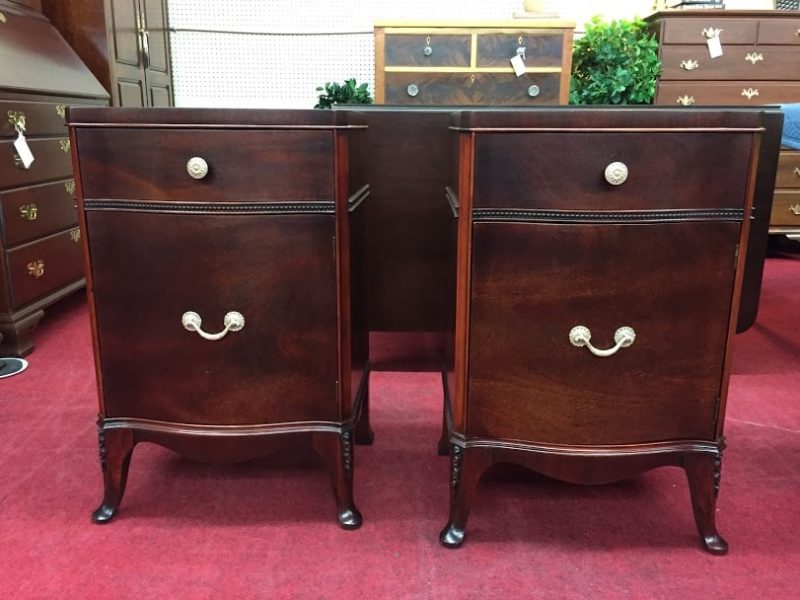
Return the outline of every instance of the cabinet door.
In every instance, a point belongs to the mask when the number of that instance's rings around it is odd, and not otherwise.
[[[735,250],[740,231],[740,222],[687,222],[653,224],[576,224],[482,223],[474,224],[467,408],[469,436],[559,444],[595,445],[640,443],[682,439],[713,440],[733,293]],[[590,328],[592,344],[602,349],[613,347],[615,331],[624,325],[635,329],[635,343],[606,358],[570,344],[569,330],[580,325]]]
[[[173,105],[172,94],[169,51],[169,40],[165,0],[140,0],[144,29],[143,38],[144,60],[146,87],[149,105],[155,107],[164,107]]]
[[[147,106],[145,79],[140,42],[140,24],[138,6],[139,0],[109,0],[109,5],[111,24],[110,30],[112,38],[113,54],[113,62],[112,93],[115,105],[126,107],[140,107]]]
[[[336,273],[333,250],[334,215],[161,213],[140,211],[86,210],[89,242],[105,417],[122,417],[191,424],[239,425],[315,421],[336,421],[340,418],[336,395],[337,366]],[[225,313],[236,310],[244,316],[245,326],[213,342],[183,328],[181,320],[186,310],[200,314],[204,330],[214,334],[222,330]]]

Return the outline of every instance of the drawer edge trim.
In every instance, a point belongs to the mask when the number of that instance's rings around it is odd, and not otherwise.
[[[745,213],[742,209],[727,209],[701,210],[695,209],[683,210],[637,211],[560,211],[529,209],[507,209],[473,208],[473,222],[494,222],[498,221],[531,222],[575,223],[598,222],[618,223],[641,222],[671,222],[692,220],[717,221],[742,221]]]
[[[335,214],[335,205],[333,201],[260,202],[224,203],[196,203],[151,201],[84,200],[84,207],[86,211],[103,211],[176,213],[221,214]]]

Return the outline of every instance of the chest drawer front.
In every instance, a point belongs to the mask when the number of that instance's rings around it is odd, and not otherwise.
[[[8,259],[12,304],[12,309],[18,309],[70,283],[80,280],[83,276],[83,263],[80,242],[80,231],[78,227],[8,251]]]
[[[0,189],[16,187],[38,183],[42,181],[72,177],[72,165],[68,138],[51,138],[47,139],[28,139],[28,144],[35,160],[28,169],[24,169],[19,162],[19,158],[12,141],[6,141],[0,142]]]
[[[796,228],[800,227],[800,190],[777,190],[774,195],[771,211],[770,222],[770,226],[792,227]]]
[[[471,36],[467,34],[387,34],[385,40],[385,66],[446,67],[466,67],[470,66],[471,46]]]
[[[678,224],[642,225],[575,225],[482,223],[474,225],[469,350],[468,409],[469,436],[564,444],[620,444],[677,439],[713,440],[715,413],[720,387],[734,277],[734,249],[739,237],[740,223],[687,222]],[[604,359],[569,343],[569,331],[580,324],[591,329],[591,343],[600,348],[614,347],[614,332],[623,325],[635,329],[635,343]]]
[[[245,215],[133,213],[89,210],[87,214],[95,298],[98,342],[102,351],[100,363],[107,417],[131,417],[182,423],[233,425],[304,421],[334,421],[339,419],[335,383],[337,379],[336,270],[333,251],[334,219],[333,215]],[[183,328],[180,318],[188,310],[201,315],[203,329],[213,334],[223,329],[224,314],[238,310],[246,320],[243,328],[213,343]]]
[[[662,105],[737,105],[754,106],[766,104],[791,103],[800,99],[800,83],[790,82],[768,82],[751,80],[731,82],[711,81],[663,81],[658,83],[655,104]]]
[[[713,30],[720,30],[719,36],[723,46],[723,51],[726,51],[725,44],[755,44],[758,38],[758,21],[753,19],[722,18],[711,15],[707,18],[683,18],[667,19],[664,25],[661,40],[661,44],[701,44],[705,45],[707,37],[705,32]],[[708,52],[706,48],[706,57]]]
[[[330,201],[333,197],[332,133],[328,130],[196,130],[143,128],[137,129],[86,129],[77,131],[84,197],[95,199],[126,199],[205,202],[244,201]],[[201,179],[194,179],[187,171],[188,160],[198,156],[207,163],[208,173]]]
[[[789,18],[785,19],[766,19],[760,22],[758,40],[759,45],[771,45],[775,44],[800,45],[800,18],[792,19]]]
[[[517,50],[520,46],[525,48],[525,62],[528,67],[543,67],[560,68],[562,64],[563,44],[563,33],[523,31],[507,33],[482,33],[477,36],[477,67],[508,67],[510,59],[517,54]]]
[[[800,151],[781,151],[779,158],[778,169],[776,179],[776,187],[781,188],[800,188]]]
[[[724,48],[724,55],[714,59],[709,58],[707,46],[669,46],[662,49],[661,55],[663,66],[661,76],[662,80],[732,80],[797,80],[799,67],[794,69],[792,65],[800,65],[800,45],[794,47],[784,46],[759,47],[749,46],[728,46]],[[686,61],[693,61],[698,65],[689,70],[685,67]]]
[[[0,212],[2,216],[2,230],[4,243],[7,247],[38,238],[48,234],[77,224],[77,214],[73,193],[69,190],[74,190],[73,180],[36,186],[8,192],[0,192]]]
[[[520,105],[557,104],[559,99],[560,74],[556,73],[550,74],[528,73],[518,78],[512,73],[386,73],[386,102],[390,104],[415,105]]]
[[[473,204],[476,208],[576,210],[591,211],[708,208],[742,208],[748,173],[749,149],[753,140],[749,134],[698,132],[690,135],[685,133],[596,133],[576,132],[572,133],[521,133],[517,135],[482,133],[477,137]],[[604,175],[608,166],[618,161],[627,166],[627,181],[619,185],[609,185]],[[702,201],[697,200],[702,189]]]
[[[65,116],[66,104],[39,102],[15,101],[6,100],[0,102],[0,137],[16,137],[15,122],[19,122],[20,116],[24,121],[25,125],[24,132],[26,136],[67,136],[67,128],[65,122]]]

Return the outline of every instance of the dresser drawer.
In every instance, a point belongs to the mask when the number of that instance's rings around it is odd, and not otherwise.
[[[0,137],[16,137],[15,122],[19,122],[20,117],[24,120],[26,136],[67,136],[67,131],[65,120],[66,105],[62,104],[51,103],[2,100],[0,104]]]
[[[755,47],[751,46],[728,46],[724,48],[724,55],[714,59],[709,58],[707,46],[666,46],[661,49],[662,67],[661,80],[759,80],[792,81],[798,79],[798,68],[792,67],[800,64],[800,45],[792,47],[786,46]]]
[[[751,19],[724,18],[711,14],[707,17],[697,18],[680,18],[666,19],[664,23],[661,38],[661,44],[703,44],[706,49],[706,57],[708,52],[705,42],[707,38],[706,32],[713,30],[721,30],[719,35],[725,52],[727,44],[755,44],[758,39],[758,20]]]
[[[765,19],[760,22],[758,38],[758,45],[764,45],[784,44],[787,45],[800,45],[800,18],[792,19],[788,18],[786,19]]]
[[[80,239],[80,231],[77,227],[8,251],[7,255],[10,284],[10,294],[12,301],[12,309],[17,309],[51,293],[68,284],[81,279],[84,275]]]
[[[80,155],[84,197],[88,199],[126,199],[204,202],[247,201],[331,201],[333,197],[333,133],[329,130],[268,130],[224,129],[195,130],[144,128],[119,129],[87,128],[80,132],[78,147]],[[194,157],[200,157],[207,163],[208,171],[204,178],[195,179],[187,172],[187,162]]]
[[[746,133],[696,133],[690,136],[683,132],[617,133],[607,131],[595,133],[576,131],[567,135],[563,133],[482,133],[476,140],[473,206],[477,208],[510,209],[580,210],[587,211],[684,209],[697,207],[696,190],[703,189],[703,208],[743,208],[742,192],[746,187],[751,136]],[[623,162],[628,168],[628,179],[620,185],[609,185],[604,176],[607,167],[614,162]],[[718,183],[709,187],[710,180]]]
[[[527,73],[519,78],[512,73],[386,73],[386,102],[390,104],[415,105],[516,105],[558,104],[559,98],[560,74]]]
[[[517,54],[517,48],[525,47],[525,62],[528,67],[543,67],[560,68],[562,64],[563,44],[563,36],[562,32],[532,31],[497,33],[482,33],[477,36],[477,67],[509,67],[510,59]]]
[[[0,142],[0,189],[16,187],[38,183],[42,181],[67,178],[72,176],[72,165],[68,138],[49,138],[47,139],[28,139],[27,141],[35,160],[29,168],[25,169],[18,163],[19,158],[12,141],[6,141]]]
[[[780,152],[776,182],[776,188],[800,188],[800,151],[784,151]]]
[[[29,241],[77,224],[77,214],[74,196],[74,180],[34,186],[7,192],[0,192],[0,214],[2,214],[2,239],[6,247]]]
[[[682,439],[714,440],[716,414],[726,346],[728,313],[733,295],[734,256],[718,248],[734,248],[739,238],[740,222],[685,222],[654,225],[476,223],[473,227],[467,419],[467,436],[569,445],[610,445]],[[574,347],[568,338],[572,328],[581,325],[591,329],[591,343],[602,349],[613,347],[615,331],[622,326],[634,328],[635,343],[606,358],[594,356],[584,347]]]
[[[717,81],[662,81],[658,83],[655,104],[662,105],[755,105],[786,103],[796,102],[800,97],[800,83],[794,82],[776,82],[752,81],[727,82]]]
[[[385,66],[437,66],[466,67],[470,66],[471,46],[471,35],[465,34],[387,34],[385,38]]]
[[[780,190],[776,190],[773,200],[770,219],[770,227],[795,227],[800,228],[800,190],[794,191]]]
[[[106,418],[123,417],[180,423],[227,425],[333,421],[340,419],[337,395],[337,332],[336,267],[332,243],[335,228],[334,215],[187,214],[86,210],[91,259],[98,341]],[[246,320],[243,329],[211,342],[182,327],[182,314],[192,310],[201,316],[204,331],[219,333],[225,313],[237,310]]]

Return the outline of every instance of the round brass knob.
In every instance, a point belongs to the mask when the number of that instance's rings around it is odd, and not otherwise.
[[[419,94],[419,89],[417,85],[415,84],[409,84],[407,88],[407,92],[410,97],[415,97]]]
[[[607,182],[612,185],[621,185],[627,180],[629,172],[627,166],[621,162],[613,162],[606,167],[604,175]]]
[[[533,84],[528,87],[527,92],[529,97],[537,97],[540,93],[540,87],[537,85]]]
[[[188,175],[194,179],[203,179],[208,173],[209,169],[208,164],[203,158],[197,157],[191,157],[187,163],[186,168]]]

